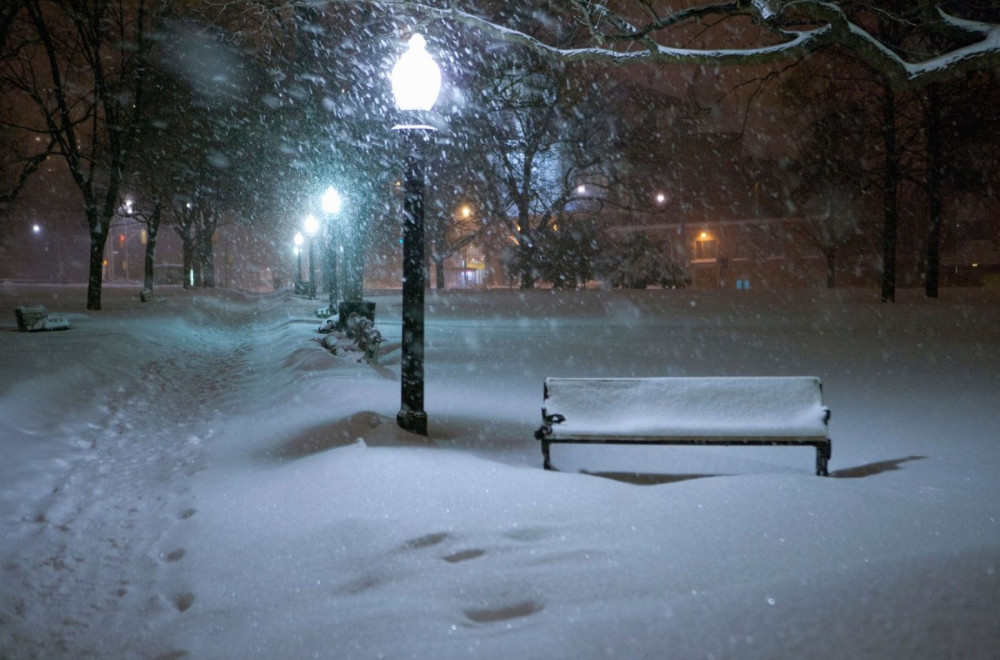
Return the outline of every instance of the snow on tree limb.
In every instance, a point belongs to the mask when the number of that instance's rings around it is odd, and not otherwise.
[[[931,83],[959,77],[973,71],[1000,67],[1000,25],[951,16],[933,2],[926,1],[925,17],[936,15],[937,25],[922,26],[939,32],[960,33],[973,42],[954,46],[917,61],[908,61],[857,23],[853,22],[839,5],[821,0],[734,0],[658,12],[650,2],[617,3],[614,10],[607,3],[579,0],[568,3],[577,19],[586,26],[593,45],[585,47],[565,47],[523,30],[505,25],[468,7],[468,3],[435,4],[402,0],[399,4],[426,15],[462,23],[505,41],[526,45],[566,61],[595,60],[615,64],[646,62],[672,64],[746,65],[763,64],[801,57],[809,53],[835,47],[844,50],[876,71],[896,90],[921,87]],[[735,48],[686,48],[667,45],[672,29],[710,16],[723,19],[743,17],[770,31],[779,41],[763,45]],[[627,17],[621,11],[630,7],[635,8],[635,16]]]
[[[832,28],[825,46],[839,46],[876,71],[895,89],[919,87],[946,79],[958,77],[972,71],[1000,66],[1000,25],[962,19],[951,16],[938,7],[937,12],[943,25],[980,37],[978,41],[914,62],[906,61],[858,24],[851,22],[841,8],[833,3],[808,0],[794,0],[782,3],[779,16],[787,9],[795,12],[797,17],[805,16],[812,20],[824,22]]]
[[[505,41],[527,45],[567,61],[600,60],[614,64],[627,64],[639,62],[652,62],[676,64],[702,64],[743,65],[775,62],[802,55],[826,43],[825,35],[831,30],[828,26],[802,31],[785,30],[781,32],[790,39],[782,43],[752,48],[728,49],[699,49],[677,48],[656,44],[643,50],[626,51],[598,45],[590,47],[568,48],[551,45],[522,31],[499,25],[469,12],[451,9],[440,13],[463,23],[500,37]]]

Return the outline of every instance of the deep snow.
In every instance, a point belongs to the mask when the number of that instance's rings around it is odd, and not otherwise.
[[[902,291],[898,304],[883,305],[869,292],[455,292],[428,295],[427,404],[431,441],[409,438],[392,422],[399,405],[399,295],[377,295],[377,325],[387,337],[387,354],[376,368],[321,349],[310,302],[282,293],[267,295],[161,289],[155,302],[140,304],[133,289],[105,288],[105,311],[82,313],[83,288],[0,285],[0,658],[63,658],[994,658],[1000,641],[1000,405],[1000,295],[947,289],[939,302]],[[553,461],[564,472],[544,473],[537,441],[543,379],[548,376],[819,376],[832,414],[832,477],[815,477],[812,448],[553,447]],[[13,310],[18,304],[43,305],[72,321],[72,330],[50,333],[17,333]]]

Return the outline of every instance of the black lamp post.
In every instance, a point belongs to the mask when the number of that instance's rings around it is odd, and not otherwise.
[[[310,214],[304,219],[304,228],[309,238],[309,254],[308,258],[309,270],[309,299],[315,299],[316,295],[315,264],[314,260],[315,246],[314,248],[315,237],[319,229],[319,221],[314,215]]]
[[[295,281],[295,293],[299,294],[303,289],[302,262],[302,246],[305,240],[301,232],[297,232],[294,237],[294,249],[297,259],[297,265]]]
[[[392,127],[403,135],[407,153],[404,192],[401,388],[401,406],[396,423],[405,430],[422,435],[427,435],[427,417],[424,407],[424,218],[424,171],[422,147],[435,129],[424,123],[416,122]],[[409,48],[394,66],[391,76],[392,88],[397,108],[405,114],[427,113],[433,106],[440,89],[441,77],[439,68],[425,49],[426,42],[420,34],[414,34],[409,41]]]
[[[321,199],[321,205],[327,225],[327,249],[326,272],[326,282],[328,289],[328,295],[329,309],[331,313],[335,312],[340,290],[340,280],[338,276],[338,258],[339,242],[335,216],[341,209],[342,200],[337,190],[331,186],[326,189]]]

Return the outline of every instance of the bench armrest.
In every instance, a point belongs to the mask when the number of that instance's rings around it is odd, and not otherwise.
[[[558,424],[565,421],[565,417],[561,414],[556,413],[551,415],[545,414],[543,413],[543,425],[535,431],[534,436],[536,440],[542,440],[553,433],[552,424]]]

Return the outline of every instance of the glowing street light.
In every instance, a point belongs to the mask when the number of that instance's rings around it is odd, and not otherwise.
[[[437,99],[441,86],[441,74],[438,66],[426,50],[426,41],[422,35],[416,33],[409,39],[407,52],[402,55],[393,68],[391,75],[391,85],[397,108],[402,111],[430,111]]]
[[[419,121],[397,125],[393,128],[406,136],[406,173],[404,187],[402,344],[401,367],[401,406],[396,423],[403,429],[422,435],[427,435],[427,418],[424,406],[424,195],[425,178],[422,147],[435,128]],[[410,38],[407,52],[402,55],[391,71],[391,84],[397,108],[406,115],[430,112],[442,86],[440,69],[426,50],[426,41],[422,35],[415,34]]]
[[[338,192],[332,187],[328,187],[321,198],[321,206],[324,214],[329,215],[335,214],[339,212],[342,204],[341,198]]]

